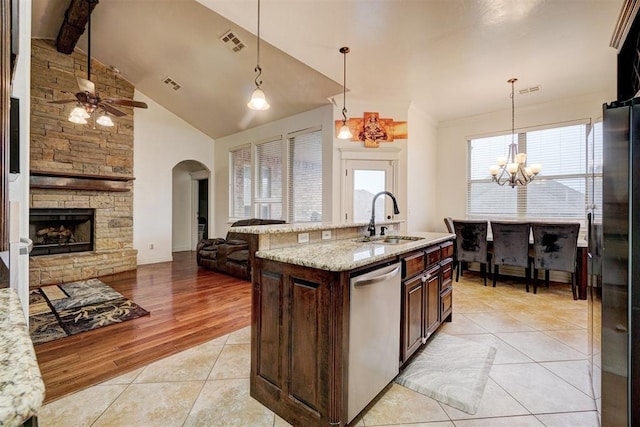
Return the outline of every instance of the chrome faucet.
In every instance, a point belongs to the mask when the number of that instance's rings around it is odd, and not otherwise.
[[[372,213],[368,228],[369,236],[375,236],[376,231],[375,226],[375,203],[377,198],[382,195],[387,195],[391,198],[393,202],[393,206],[394,214],[396,215],[400,213],[395,196],[391,192],[383,191],[378,193],[373,197],[372,204]]]

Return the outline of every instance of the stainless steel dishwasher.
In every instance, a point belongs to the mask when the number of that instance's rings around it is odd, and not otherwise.
[[[400,263],[393,263],[351,278],[350,283],[349,344],[348,373],[348,392],[347,413],[349,422],[390,382],[395,378],[399,371],[401,290]]]

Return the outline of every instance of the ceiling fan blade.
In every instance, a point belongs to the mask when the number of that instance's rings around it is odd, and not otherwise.
[[[87,92],[95,96],[95,84],[91,81],[80,77],[76,77],[78,86],[81,92]]]
[[[104,99],[101,101],[111,104],[127,106],[132,107],[144,108],[148,108],[147,104],[143,102],[127,99]]]
[[[120,117],[126,115],[126,113],[106,103],[102,102],[98,105],[103,108],[104,108],[104,110],[113,115],[117,117]]]
[[[50,101],[47,103],[57,104],[61,104],[73,102],[77,102],[77,100],[75,99],[69,99],[65,100],[60,100]]]

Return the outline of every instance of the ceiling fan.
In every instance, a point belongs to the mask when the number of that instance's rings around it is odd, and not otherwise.
[[[91,75],[91,3],[97,0],[87,0],[88,14],[88,41],[87,64],[87,79],[76,77],[79,92],[75,93],[64,91],[61,92],[74,95],[76,99],[68,99],[52,101],[48,103],[60,104],[76,102],[80,105],[72,110],[69,117],[69,121],[82,124],[87,123],[86,119],[90,118],[93,112],[99,109],[103,110],[105,114],[99,117],[96,122],[104,126],[113,126],[111,119],[106,113],[119,117],[127,114],[113,105],[120,105],[129,107],[148,108],[146,103],[129,99],[119,98],[101,98],[96,92],[94,82],[90,81]]]

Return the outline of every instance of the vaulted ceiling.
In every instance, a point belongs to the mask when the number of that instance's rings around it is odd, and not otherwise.
[[[92,56],[104,64],[116,67],[137,89],[205,133],[214,138],[328,104],[334,96],[340,109],[343,75],[341,45],[352,48],[347,57],[347,102],[415,104],[439,121],[510,108],[508,77],[518,77],[516,91],[537,86],[540,90],[516,97],[516,107],[605,90],[615,95],[616,51],[608,45],[624,0],[261,0],[261,59],[263,87],[272,109],[256,113],[245,106],[255,85],[257,0],[102,0],[92,13]],[[56,38],[70,0],[32,0],[32,37]],[[247,47],[236,53],[219,39],[230,29]],[[162,82],[168,76],[182,87],[177,91]],[[77,47],[87,52],[87,33],[81,37]]]

